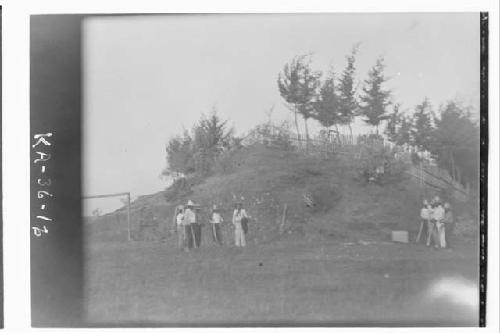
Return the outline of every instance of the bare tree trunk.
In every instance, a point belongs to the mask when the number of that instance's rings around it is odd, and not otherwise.
[[[451,176],[454,181],[456,181],[456,170],[455,163],[453,155],[453,154],[450,150],[449,157],[450,155],[451,167]]]
[[[351,123],[349,123],[348,126],[350,133],[350,143],[353,144],[353,134],[352,130]]]
[[[322,148],[325,154],[325,158],[327,158],[330,153],[330,149],[332,144],[331,129],[331,125],[330,127],[326,127],[326,128],[328,132],[327,140],[323,140],[323,146]]]
[[[285,203],[283,211],[283,213],[279,227],[279,232],[281,236],[284,233],[285,229],[286,218],[287,212],[287,204]]]
[[[298,127],[297,112],[298,112],[296,106],[294,109],[294,117],[295,125],[297,133],[297,137],[298,143],[301,147],[300,135],[299,126]]]
[[[333,125],[335,126],[336,132],[337,141],[340,143],[340,135],[339,128],[337,124]]]

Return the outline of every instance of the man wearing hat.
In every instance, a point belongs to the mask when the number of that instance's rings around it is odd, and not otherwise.
[[[176,207],[175,219],[174,220],[176,231],[178,238],[178,247],[182,250],[188,252],[189,250],[187,239],[186,234],[187,236],[186,230],[187,232],[186,222],[184,218],[184,205],[180,205]]]
[[[243,229],[242,223],[244,223],[249,220],[247,219],[249,218],[243,206],[242,202],[238,202],[237,204],[236,202],[236,208],[233,213],[233,217],[232,222],[235,228],[235,245],[238,247],[245,247],[246,245],[246,241],[244,227]]]
[[[220,213],[220,211],[217,205],[213,205],[212,213],[211,216],[209,220],[211,227],[212,234],[213,240],[216,244],[221,245],[222,245],[222,237],[220,229],[220,225],[223,221],[223,219]]]
[[[443,221],[444,217],[445,211],[440,198],[437,195],[433,200],[432,209],[431,220],[433,224],[432,236],[434,241],[434,248],[445,248],[446,246],[445,233]],[[430,246],[429,237],[428,239],[427,246]]]
[[[184,218],[186,226],[186,232],[188,247],[190,248],[197,247],[198,242],[196,241],[196,237],[194,225],[196,222],[196,215],[194,209],[194,204],[190,199],[186,205],[186,207],[184,213]]]
[[[416,243],[419,243],[421,238],[422,234],[423,233],[427,232],[427,235],[431,233],[433,228],[432,222],[430,221],[431,217],[432,209],[431,205],[428,201],[424,199],[423,201],[423,205],[420,212],[420,218],[421,218],[419,230],[416,239]]]
[[[446,248],[446,244],[445,225],[443,222],[445,217],[445,210],[442,202],[440,200],[436,205],[436,207],[433,212],[433,216],[436,221],[436,229],[438,248]]]

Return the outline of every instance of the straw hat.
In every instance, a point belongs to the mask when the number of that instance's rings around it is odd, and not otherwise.
[[[441,203],[441,201],[440,197],[436,195],[432,200],[431,203]]]

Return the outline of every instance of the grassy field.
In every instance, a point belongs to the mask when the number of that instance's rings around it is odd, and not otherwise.
[[[230,246],[201,248],[188,253],[179,252],[173,245],[159,242],[103,242],[90,245],[87,251],[86,301],[88,321],[94,324],[119,325],[198,325],[291,325],[295,324],[352,325],[447,325],[477,325],[477,306],[474,302],[474,295],[468,295],[469,306],[453,295],[454,283],[460,285],[461,281],[477,281],[477,257],[474,243],[465,241],[453,250],[436,250],[416,245],[384,242],[374,243],[342,243],[335,241],[310,242],[293,239],[283,239],[274,243],[259,246],[251,245],[243,250]],[[445,285],[440,292],[435,290],[440,280]],[[457,291],[466,297],[465,289]]]

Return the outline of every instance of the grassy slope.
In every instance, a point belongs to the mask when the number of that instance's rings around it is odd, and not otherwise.
[[[217,203],[222,209],[226,221],[230,220],[234,199],[243,197],[247,211],[255,218],[253,225],[257,241],[264,241],[276,237],[277,223],[281,218],[284,204],[288,204],[287,228],[290,232],[303,234],[309,237],[332,237],[340,239],[356,239],[360,237],[371,239],[386,238],[391,229],[415,230],[417,221],[420,200],[418,187],[410,180],[388,186],[367,185],[355,180],[356,175],[351,161],[341,159],[326,160],[289,153],[258,146],[239,150],[232,158],[233,167],[231,172],[213,175],[200,184],[193,185],[191,194],[177,196],[176,200],[167,203],[163,192],[141,198],[134,202],[132,208],[132,217],[133,229],[138,230],[139,210],[143,206],[156,217],[160,228],[170,224],[175,204],[184,203],[190,198],[204,207],[202,218],[207,220],[208,207]],[[115,213],[101,218],[101,223],[93,223],[91,229],[96,229],[93,238],[102,238],[108,240],[124,240],[126,226],[124,213]],[[320,205],[313,209],[306,207],[302,196],[307,189],[314,194]]]

